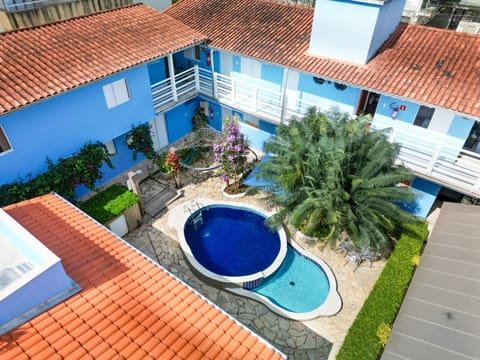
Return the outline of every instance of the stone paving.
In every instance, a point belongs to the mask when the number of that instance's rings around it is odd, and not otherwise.
[[[145,217],[143,224],[138,229],[123,237],[127,241],[163,266],[276,347],[292,359],[333,359],[355,317],[369,293],[384,266],[384,261],[375,262],[371,268],[369,263],[362,264],[354,273],[352,264],[345,265],[345,257],[329,247],[323,248],[319,245],[301,244],[307,249],[324,260],[332,269],[337,279],[339,292],[343,302],[342,310],[336,315],[329,317],[321,317],[307,321],[295,321],[286,319],[272,312],[261,303],[206,285],[192,273],[187,264],[176,238],[176,232],[168,226],[168,208],[154,218]],[[183,196],[169,206],[171,208],[181,203],[201,198],[226,200],[221,193],[222,181],[211,172],[182,171]],[[249,195],[235,201],[245,202],[264,208],[261,195]],[[151,187],[156,183],[146,179],[142,184],[142,191],[148,198],[156,190]]]

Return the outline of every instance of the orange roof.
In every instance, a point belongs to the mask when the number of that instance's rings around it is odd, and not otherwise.
[[[401,24],[387,41],[377,56],[366,65],[353,64],[329,58],[307,55],[313,17],[313,8],[282,4],[266,0],[238,0],[234,1],[214,0],[183,0],[166,10],[167,14],[208,36],[210,46],[247,56],[282,65],[372,90],[450,109],[463,114],[480,118],[480,36],[420,26]]]
[[[56,195],[50,194],[10,206],[3,209],[62,259],[62,263],[68,275],[81,286],[82,290],[65,301],[0,337],[0,359],[19,359],[36,358],[40,359],[81,358],[91,357],[95,359],[125,358],[132,359],[212,359],[223,358],[281,359],[282,355],[259,338],[165,271],[93,221],[73,206]]]
[[[42,26],[0,34],[0,114],[10,111],[39,100],[79,86],[176,51],[185,47],[202,42],[206,39],[202,34],[166,15],[144,5],[139,4]]]

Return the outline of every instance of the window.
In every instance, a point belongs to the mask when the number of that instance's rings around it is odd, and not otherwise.
[[[413,124],[424,128],[428,128],[429,125],[435,111],[435,110],[436,109],[425,106],[420,106],[416,117]]]
[[[121,79],[110,84],[103,86],[103,90],[108,109],[110,109],[117,106],[130,100],[130,96],[129,93],[126,79]]]
[[[200,46],[197,45],[197,46],[187,48],[184,52],[184,56],[189,59],[200,61]]]
[[[11,145],[1,125],[0,128],[0,154],[1,154],[12,149]]]
[[[113,140],[106,142],[105,145],[109,154],[111,155],[115,155],[117,153],[115,145],[113,141]]]

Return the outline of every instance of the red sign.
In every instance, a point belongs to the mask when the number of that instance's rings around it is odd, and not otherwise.
[[[404,105],[400,105],[400,110],[405,111],[406,110],[406,106]]]

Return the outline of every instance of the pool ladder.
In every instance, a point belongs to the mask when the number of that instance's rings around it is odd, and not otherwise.
[[[188,211],[191,215],[194,211],[199,210],[198,212],[192,219],[193,226],[195,230],[197,230],[199,226],[203,225],[203,217],[201,209],[202,208],[202,204],[201,204],[192,198],[190,205],[191,206],[185,205],[184,206],[184,212]]]

